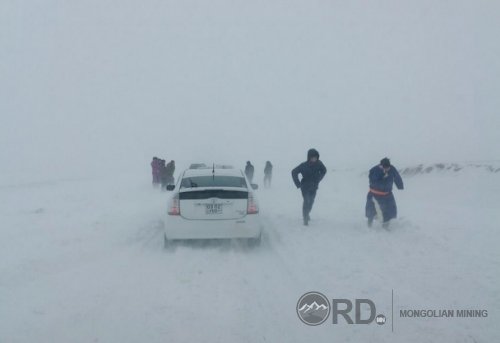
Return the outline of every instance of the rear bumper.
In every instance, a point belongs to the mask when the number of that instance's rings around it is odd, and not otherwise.
[[[242,238],[254,238],[259,237],[262,231],[262,226],[259,215],[248,215],[243,218],[232,220],[187,220],[180,216],[167,216],[165,223],[165,232],[167,239],[219,239]]]

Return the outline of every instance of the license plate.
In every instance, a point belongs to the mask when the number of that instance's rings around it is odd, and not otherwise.
[[[218,214],[222,214],[222,204],[206,204],[206,213],[207,215]]]

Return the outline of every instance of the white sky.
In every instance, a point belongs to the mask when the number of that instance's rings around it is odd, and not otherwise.
[[[260,169],[268,159],[287,169],[304,159],[308,148],[316,146],[328,167],[371,166],[387,154],[398,165],[426,162],[498,159],[500,119],[500,2],[490,1],[229,1],[126,1],[122,0],[62,1],[26,1],[0,0],[0,144],[1,174],[28,173],[64,175],[94,173],[101,170],[146,168],[153,154],[180,161],[232,162],[242,166],[250,158]]]

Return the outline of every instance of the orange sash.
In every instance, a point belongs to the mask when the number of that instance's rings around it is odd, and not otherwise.
[[[384,192],[380,191],[370,188],[370,190],[369,191],[374,194],[379,195],[380,195],[384,196],[389,194],[389,192]]]

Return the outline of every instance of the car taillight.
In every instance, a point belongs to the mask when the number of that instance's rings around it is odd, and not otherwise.
[[[259,213],[259,210],[258,205],[256,201],[251,193],[248,193],[248,201],[247,210],[247,214],[255,214]]]
[[[168,215],[180,215],[180,207],[179,196],[178,194],[174,196],[173,197],[170,202],[169,210],[168,211]]]

